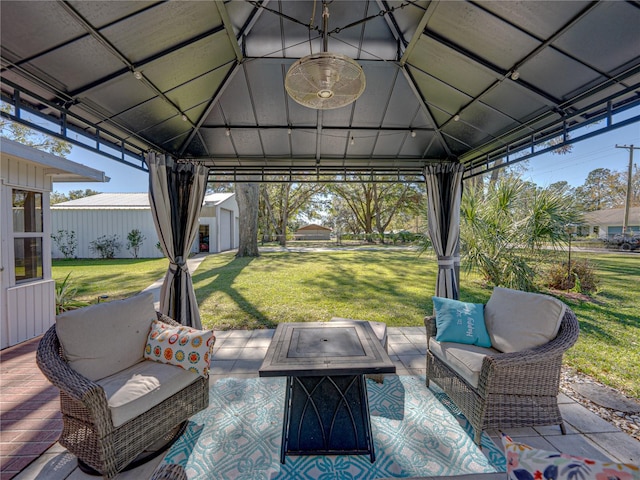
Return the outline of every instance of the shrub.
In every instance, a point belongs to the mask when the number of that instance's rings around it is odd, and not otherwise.
[[[596,276],[594,267],[585,259],[571,261],[571,271],[569,276],[569,271],[568,262],[554,263],[547,272],[547,287],[560,290],[572,290],[581,293],[590,294],[596,291],[600,280]]]
[[[77,292],[77,287],[74,286],[70,280],[71,273],[68,273],[63,281],[61,282],[56,281],[55,286],[55,301],[56,315],[60,314],[66,311],[82,307],[87,305],[87,303],[75,299]]]
[[[89,245],[90,250],[95,253],[99,254],[100,258],[106,259],[110,259],[115,257],[116,252],[121,248],[121,243],[117,234],[114,234],[109,236],[104,235],[93,241]]]
[[[75,256],[75,252],[77,248],[77,241],[75,231],[58,230],[57,234],[51,234],[51,237],[58,249],[64,256],[64,258],[72,258]]]
[[[127,245],[127,249],[132,251],[134,258],[138,258],[139,250],[143,243],[146,238],[139,229],[134,229],[128,233],[127,238],[128,240]]]

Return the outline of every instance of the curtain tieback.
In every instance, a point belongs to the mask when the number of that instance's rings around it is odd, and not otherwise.
[[[437,261],[439,269],[448,268],[453,268],[456,257],[452,256],[440,256],[442,257],[438,257]]]
[[[175,262],[170,262],[169,268],[171,272],[175,275],[178,271],[179,269],[189,274],[188,270],[188,266],[186,262],[183,258],[182,256],[177,256]]]

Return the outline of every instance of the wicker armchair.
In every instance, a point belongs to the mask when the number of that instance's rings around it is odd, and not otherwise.
[[[149,410],[114,429],[105,391],[98,384],[79,374],[68,365],[64,358],[60,342],[54,325],[44,335],[38,347],[36,359],[39,367],[43,373],[60,391],[61,410],[63,418],[63,429],[58,442],[88,466],[98,471],[106,478],[113,478],[150,446],[169,434],[174,428],[208,405],[209,397],[208,378],[200,376],[188,386]],[[158,312],[158,319],[173,326],[178,326],[178,323]]]
[[[491,428],[507,428],[546,425],[559,425],[562,433],[566,433],[557,402],[563,353],[577,341],[579,330],[578,322],[573,312],[567,307],[556,337],[545,345],[514,353],[491,353],[484,357],[477,389],[472,386],[428,349],[426,357],[427,387],[431,379],[440,387],[460,409],[474,428],[474,442],[480,446],[482,431]],[[430,316],[425,318],[427,342],[435,341],[436,331],[435,317]]]

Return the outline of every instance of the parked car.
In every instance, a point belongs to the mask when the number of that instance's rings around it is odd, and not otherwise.
[[[615,234],[613,237],[609,238],[607,242],[609,246],[618,247],[620,250],[631,251],[638,249],[640,249],[640,233],[625,233]]]

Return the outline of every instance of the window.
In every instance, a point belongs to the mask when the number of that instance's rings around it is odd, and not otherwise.
[[[12,204],[14,243],[15,277],[16,283],[43,278],[43,254],[42,250],[43,236],[43,222],[42,193],[15,189],[12,193]]]

